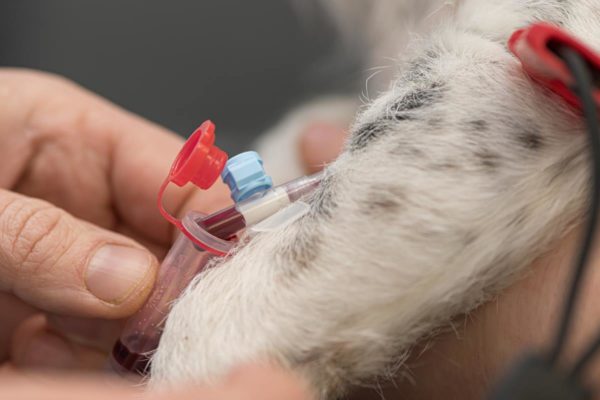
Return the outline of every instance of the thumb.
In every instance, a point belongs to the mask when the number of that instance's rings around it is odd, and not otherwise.
[[[0,290],[10,292],[32,305],[50,312],[91,317],[120,318],[131,314],[140,307],[151,288],[158,265],[157,260],[147,250],[128,238],[99,228],[76,218],[44,201],[30,198],[5,190],[0,190]]]

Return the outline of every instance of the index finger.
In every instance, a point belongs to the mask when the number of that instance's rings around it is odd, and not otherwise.
[[[73,154],[64,155],[62,162],[79,162],[81,170],[88,167],[85,163],[91,159],[98,164],[89,171],[89,179],[105,179],[110,191],[109,201],[115,215],[115,224],[121,223],[154,241],[165,244],[171,242],[172,230],[168,223],[162,219],[156,207],[157,192],[183,142],[181,138],[166,129],[132,114],[115,105],[64,79],[44,73],[13,69],[0,69],[0,159],[16,160],[8,164],[0,181],[0,186],[10,187],[28,170],[28,166],[41,144],[47,145],[58,137],[64,139],[70,135],[75,138],[84,138],[87,149],[73,148]],[[84,209],[87,205],[85,198],[85,184],[80,177],[67,176],[69,172],[57,168],[55,182],[73,180],[64,196],[69,196],[69,206]],[[225,200],[227,192],[220,183],[201,197],[196,206],[202,211],[211,211],[211,206]],[[193,187],[186,187],[178,190],[166,199],[164,207],[177,213],[194,193]],[[76,212],[65,207],[79,217],[88,210]],[[84,158],[85,152],[93,154]]]

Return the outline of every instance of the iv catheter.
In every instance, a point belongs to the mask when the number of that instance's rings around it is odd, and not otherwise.
[[[149,372],[149,357],[158,345],[166,317],[172,303],[196,275],[201,272],[212,257],[225,255],[235,246],[238,233],[262,221],[313,191],[321,182],[321,173],[297,179],[271,189],[271,180],[263,174],[260,158],[256,154],[243,153],[229,160],[225,166],[225,154],[212,145],[214,141],[214,125],[207,121],[189,138],[176,159],[169,175],[159,192],[159,207],[164,216],[182,232],[176,240],[160,267],[155,286],[144,306],[128,320],[120,337],[113,349],[110,364],[120,374],[133,373],[144,375]],[[222,172],[223,179],[229,186],[236,204],[207,216],[191,210],[182,220],[178,220],[162,208],[162,195],[169,182],[181,186],[191,182],[204,189],[209,188]]]

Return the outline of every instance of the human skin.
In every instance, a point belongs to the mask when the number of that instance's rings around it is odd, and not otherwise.
[[[175,233],[156,211],[155,203],[156,189],[183,141],[176,135],[126,112],[62,78],[32,71],[1,69],[0,74],[0,219],[0,311],[5,319],[0,332],[0,361],[6,361],[11,354],[13,362],[49,362],[30,358],[42,353],[31,350],[27,357],[23,356],[23,342],[48,349],[50,342],[61,343],[55,334],[57,330],[69,337],[85,340],[92,348],[102,349],[119,326],[119,320],[137,311],[151,289],[158,264],[157,257],[163,256]],[[190,187],[180,190],[168,197],[166,206],[172,210],[182,210],[192,205],[208,213],[227,202],[227,192],[221,184],[201,196]],[[112,270],[100,267],[90,278],[88,265],[106,244],[116,248],[116,256],[132,249],[135,256],[132,265],[139,266],[137,281],[128,269],[115,260]],[[110,287],[122,289],[120,298],[111,298]],[[40,309],[46,312],[47,320],[35,316]],[[79,340],[70,340],[78,350]],[[100,258],[111,261],[110,254]],[[74,360],[60,359],[63,364]]]
[[[62,78],[39,72],[0,68],[0,242],[0,314],[4,318],[0,327],[0,398],[120,399],[141,398],[139,390],[102,376],[84,376],[81,372],[101,369],[105,365],[108,351],[117,337],[122,320],[136,311],[143,303],[153,285],[159,258],[165,254],[175,235],[174,229],[156,212],[156,191],[183,141],[173,133],[129,113]],[[211,388],[187,387],[176,393],[143,393],[147,399],[190,398],[218,398],[222,399],[273,398],[308,399],[302,381],[274,366],[247,366]],[[166,208],[179,215],[190,208],[210,213],[230,203],[227,188],[217,183],[211,190],[201,193],[188,186],[169,194],[165,201]],[[31,372],[63,370],[61,375],[36,375]]]

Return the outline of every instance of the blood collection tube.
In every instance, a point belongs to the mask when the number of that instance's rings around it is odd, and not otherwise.
[[[121,374],[132,373],[143,375],[149,373],[149,358],[158,345],[166,317],[172,303],[189,283],[204,267],[213,255],[196,244],[189,237],[194,238],[219,254],[226,254],[236,243],[227,239],[233,239],[238,232],[263,220],[314,190],[320,182],[322,175],[318,174],[299,178],[288,183],[256,194],[232,206],[207,216],[194,212],[189,212],[181,221],[188,235],[180,235],[170,250],[160,267],[155,286],[146,303],[137,313],[128,320],[120,337],[113,349],[111,360],[112,367]]]
[[[156,280],[155,286],[147,301],[141,309],[127,321],[121,336],[114,346],[111,359],[111,365],[119,374],[135,373],[144,376],[148,371],[149,355],[155,350],[158,345],[163,325],[172,301],[178,296],[196,274],[200,272],[212,255],[196,246],[184,235],[180,234],[161,265]]]

